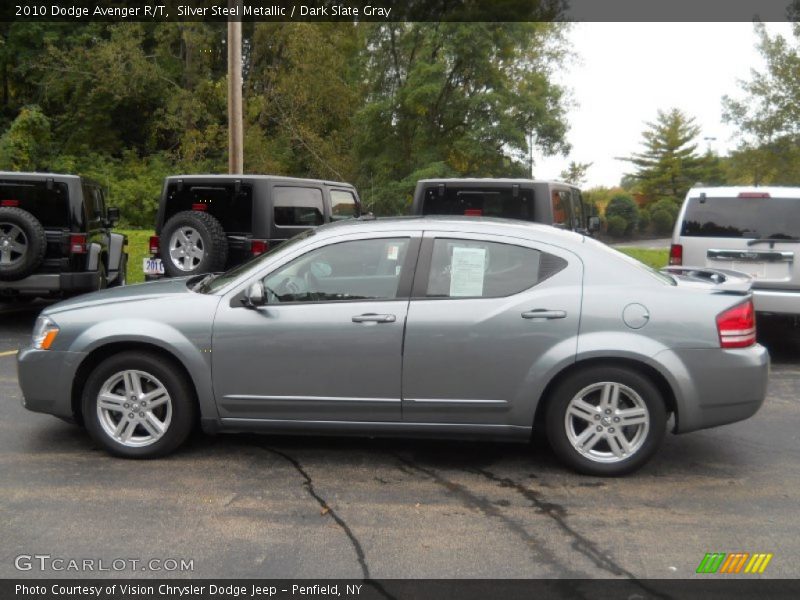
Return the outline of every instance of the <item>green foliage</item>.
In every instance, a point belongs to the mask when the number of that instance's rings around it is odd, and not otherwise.
[[[638,230],[641,232],[646,232],[649,228],[651,221],[651,217],[650,212],[647,208],[639,210],[639,215]]]
[[[652,220],[654,232],[659,235],[666,235],[672,232],[675,220],[675,215],[671,214],[668,210],[661,208],[652,211]]]
[[[154,235],[154,231],[147,229],[123,229],[118,231],[128,236],[128,283],[139,283],[144,281],[143,264],[143,259],[150,256],[149,249],[149,239],[151,235]]]
[[[610,227],[612,218],[619,217],[624,223],[623,235],[631,235],[636,228],[639,221],[639,211],[635,202],[631,196],[627,194],[616,194],[610,201],[606,208],[605,215],[608,221]]]
[[[51,133],[49,120],[41,111],[38,106],[32,105],[23,108],[0,139],[0,169],[24,171],[33,171],[45,168],[48,162],[50,151]]]
[[[677,199],[682,199],[690,187],[697,183],[718,178],[716,163],[712,155],[703,156],[698,153],[696,139],[701,130],[694,120],[675,108],[668,112],[658,111],[657,121],[647,123],[647,129],[642,133],[644,151],[623,159],[633,164],[636,168],[636,172],[630,175],[638,182],[638,190],[650,197],[670,196]]]
[[[618,238],[624,237],[628,228],[629,223],[625,218],[619,215],[614,215],[607,217],[607,232],[610,236]]]
[[[680,209],[680,202],[668,197],[666,198],[662,198],[648,206],[648,209],[652,214],[659,210],[666,211],[674,219],[677,215]]]
[[[566,169],[560,172],[559,178],[564,181],[579,187],[582,187],[586,180],[588,170],[594,163],[578,163],[574,161],[571,161]]]
[[[668,265],[669,254],[667,250],[633,247],[619,247],[618,250],[626,254],[655,269],[660,269]]]

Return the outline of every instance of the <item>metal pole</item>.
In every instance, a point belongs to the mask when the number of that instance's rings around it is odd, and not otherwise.
[[[237,17],[229,17],[228,24],[228,110],[229,140],[229,174],[243,174],[243,137],[242,82],[242,41],[241,4],[240,0],[229,0],[228,7],[237,9]]]

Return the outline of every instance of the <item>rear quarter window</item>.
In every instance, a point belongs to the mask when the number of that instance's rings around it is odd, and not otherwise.
[[[275,186],[273,190],[273,205],[275,225],[279,227],[306,227],[322,225],[324,223],[323,198],[321,189],[289,186]]]

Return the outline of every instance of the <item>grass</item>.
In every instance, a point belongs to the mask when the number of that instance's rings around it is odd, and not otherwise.
[[[652,249],[632,247],[618,247],[618,250],[626,254],[655,269],[660,269],[668,265],[668,249]]]
[[[118,230],[128,236],[128,283],[136,283],[144,281],[143,266],[143,259],[149,256],[149,237],[155,233],[151,230]],[[661,250],[632,247],[619,247],[618,250],[656,269],[666,266],[668,262],[668,253],[667,249]]]
[[[143,265],[143,259],[150,256],[149,251],[149,237],[155,233],[151,230],[118,230],[118,232],[128,236],[128,244],[127,248],[128,256],[128,282],[133,283],[144,282]]]

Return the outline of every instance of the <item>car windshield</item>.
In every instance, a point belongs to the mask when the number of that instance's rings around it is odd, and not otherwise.
[[[748,197],[708,197],[702,196],[689,199],[680,235],[694,237],[716,237],[758,239],[800,239],[800,198]]]
[[[237,279],[259,269],[262,263],[278,251],[284,250],[314,235],[314,230],[308,230],[297,235],[280,245],[272,248],[263,254],[235,267],[224,273],[207,278],[197,285],[195,280],[190,282],[195,284],[193,291],[205,294],[210,294],[216,292]]]

